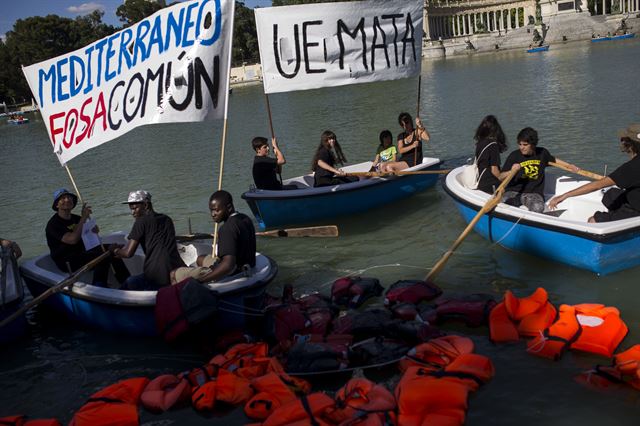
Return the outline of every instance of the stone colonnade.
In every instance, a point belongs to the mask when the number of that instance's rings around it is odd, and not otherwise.
[[[433,40],[472,35],[481,32],[501,33],[521,27],[521,20],[526,27],[530,16],[535,16],[535,1],[510,1],[498,2],[490,0],[469,2],[449,0],[442,0],[435,3],[431,1],[427,3],[424,24],[427,38]]]
[[[623,13],[632,12],[636,12],[640,11],[640,0],[620,0],[620,11]],[[602,0],[602,5],[604,11],[604,4],[605,0]]]

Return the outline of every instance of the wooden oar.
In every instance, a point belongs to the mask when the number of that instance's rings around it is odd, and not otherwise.
[[[436,264],[425,278],[425,282],[434,278],[443,268],[445,264],[464,239],[473,229],[475,225],[485,213],[487,213],[494,209],[500,202],[505,188],[515,175],[517,174],[518,170],[511,170],[504,180],[497,189],[492,196],[479,211],[476,215],[470,222],[451,247]]]
[[[320,226],[297,228],[284,229],[256,232],[256,236],[275,237],[335,237],[339,236],[337,225],[327,225],[325,226]],[[195,233],[197,234],[185,235],[180,235],[176,236],[176,241],[189,241],[207,239],[214,237],[210,234],[204,233]]]
[[[568,167],[562,165],[555,162],[549,162],[550,165],[561,169],[587,177],[593,180],[598,180],[604,178],[604,176],[588,171],[584,170],[580,170],[577,172],[574,171]]]
[[[394,175],[416,175],[439,174],[448,174],[452,169],[444,169],[442,170],[429,170],[407,171],[402,170],[391,172],[350,172],[346,173],[346,176],[365,177],[378,177]]]
[[[87,272],[109,256],[110,252],[108,251],[103,253],[83,266],[70,276],[54,286],[50,288],[28,303],[7,318],[0,322],[0,329],[12,321],[20,316],[31,308],[37,305],[54,294],[59,292],[72,285],[80,278],[83,273]]]

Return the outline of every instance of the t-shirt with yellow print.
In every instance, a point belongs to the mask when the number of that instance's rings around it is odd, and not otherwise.
[[[544,171],[550,162],[555,162],[555,157],[548,152],[545,148],[540,147],[536,147],[534,153],[529,156],[525,156],[518,150],[513,151],[507,158],[502,168],[503,172],[510,170],[513,164],[520,163],[521,169],[508,185],[506,191],[513,191],[521,193],[537,193],[544,196]]]

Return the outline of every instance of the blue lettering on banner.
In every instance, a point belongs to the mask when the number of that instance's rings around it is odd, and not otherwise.
[[[117,33],[97,41],[83,50],[81,54],[73,54],[54,60],[53,64],[38,69],[38,95],[41,108],[48,105],[50,91],[50,104],[61,102],[81,94],[86,95],[122,74],[148,60],[152,55],[161,54],[177,47],[187,48],[197,43],[207,47],[214,44],[221,38],[223,21],[221,0],[201,0],[175,9],[165,14],[146,19],[138,23],[135,27],[126,28]],[[306,55],[309,48],[317,46],[317,43],[310,43],[305,40],[304,49]],[[324,72],[321,70],[306,70],[310,72]]]

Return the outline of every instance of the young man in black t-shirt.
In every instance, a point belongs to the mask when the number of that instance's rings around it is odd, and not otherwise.
[[[619,167],[609,175],[598,180],[584,185],[573,190],[553,198],[549,202],[549,208],[554,209],[567,198],[586,194],[615,185],[622,189],[618,197],[606,212],[599,211],[589,218],[589,223],[615,221],[640,216],[640,155],[640,124],[633,124],[619,132],[621,150],[629,155],[630,160]]]
[[[122,204],[128,204],[135,221],[129,236],[127,245],[114,251],[116,257],[127,258],[132,257],[140,244],[145,254],[143,274],[129,278],[122,289],[135,290],[154,290],[171,284],[170,274],[174,269],[185,266],[177,250],[174,224],[169,216],[154,212],[151,201],[151,194],[146,191],[140,190],[130,192],[128,200]]]
[[[508,184],[502,200],[505,203],[516,206],[525,206],[528,210],[540,213],[544,211],[544,179],[545,169],[551,161],[572,169],[577,172],[579,168],[556,158],[544,148],[538,146],[538,132],[528,126],[520,131],[517,137],[519,149],[512,152],[507,158],[502,168],[499,180],[504,180],[512,168],[521,170]]]
[[[246,267],[255,267],[256,245],[255,229],[251,220],[247,215],[235,211],[231,194],[221,189],[210,196],[209,207],[213,220],[217,223],[223,223],[218,232],[217,260],[213,262],[210,256],[203,257],[198,260],[199,264],[206,266],[195,268],[180,268],[173,273],[173,282],[179,282],[188,277],[192,277],[203,283],[218,280],[227,276],[235,274],[241,271]]]
[[[78,200],[77,196],[62,187],[54,192],[52,208],[56,213],[48,221],[45,232],[48,245],[52,259],[58,268],[66,273],[75,271],[103,253],[103,248],[99,246],[86,251],[82,238],[82,232],[85,224],[92,212],[91,207],[85,203],[82,207],[81,217],[71,213]],[[92,283],[106,287],[110,265],[112,266],[117,280],[122,284],[129,276],[129,272],[121,259],[107,258],[94,267]],[[105,246],[105,250],[111,250],[112,246]]]
[[[252,146],[256,154],[253,165],[252,172],[255,185],[259,189],[270,190],[297,189],[296,185],[282,185],[282,181],[278,177],[282,170],[282,166],[286,164],[286,160],[281,150],[279,149],[276,138],[272,138],[272,146],[276,158],[269,157],[269,149],[268,140],[263,137],[255,137],[252,141]]]

